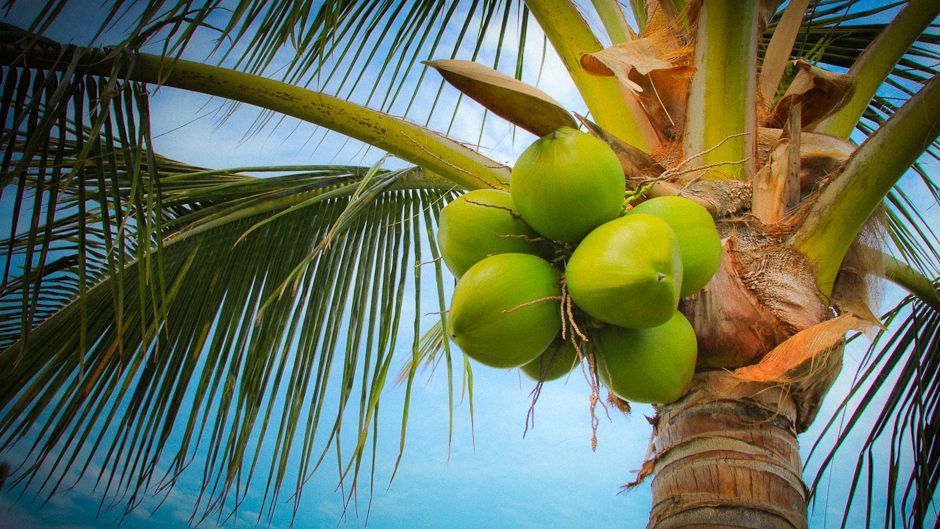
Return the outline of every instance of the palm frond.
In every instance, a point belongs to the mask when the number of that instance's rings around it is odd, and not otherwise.
[[[9,66],[31,65],[50,71],[79,68],[81,72],[113,79],[124,77],[149,84],[169,86],[229,100],[243,102],[322,126],[363,142],[438,173],[468,188],[487,187],[506,188],[508,170],[501,164],[447,136],[400,118],[320,92],[316,92],[268,78],[186,60],[165,61],[163,57],[151,54],[106,48],[79,48],[64,46],[50,40],[43,40],[41,46],[30,46],[31,35],[12,26],[0,24],[0,61]],[[72,63],[62,63],[61,56],[71,54]]]
[[[8,347],[72,300],[85,304],[85,292],[109,275],[121,286],[127,262],[154,259],[159,263],[162,240],[192,226],[195,217],[206,217],[215,201],[211,191],[240,185],[242,205],[254,196],[264,196],[265,185],[251,185],[256,179],[238,175],[211,173],[153,154],[149,147],[149,107],[143,85],[75,75],[67,70],[61,74],[10,67],[4,73],[0,114],[10,117],[10,127],[0,131],[4,151],[0,174],[3,184],[0,193],[13,197],[8,231],[0,243],[3,278],[0,288],[0,310],[10,314],[24,314],[24,318],[5,318],[0,326],[0,348]],[[337,171],[330,169],[322,180],[307,178],[293,188],[278,182],[273,183],[282,194],[299,193],[311,187],[320,188],[328,177],[336,177]],[[160,273],[147,284],[162,284]]]
[[[172,58],[188,56],[258,75],[264,75],[411,118],[416,121],[429,121],[439,113],[437,106],[413,105],[428,67],[419,62],[448,56],[482,61],[495,68],[501,63],[515,67],[509,74],[521,78],[526,39],[519,39],[516,57],[501,61],[503,36],[512,31],[524,37],[529,14],[522,1],[473,0],[468,4],[459,0],[398,2],[388,0],[304,2],[283,3],[266,0],[240,1],[235,8],[216,0],[207,3],[152,1],[143,6],[124,0],[109,0],[101,11],[100,28],[86,45],[101,44],[100,39],[107,37],[116,48],[145,49]],[[56,0],[54,9],[52,0],[34,19],[29,31],[41,33],[53,27],[68,0]],[[485,34],[499,34],[499,47],[495,54],[480,55]],[[262,111],[252,132],[257,133],[263,125],[281,123],[276,114]],[[123,34],[115,35],[114,21],[130,22]],[[446,87],[439,82],[434,96],[420,90],[437,101]],[[211,50],[207,57],[202,49]]]
[[[872,516],[880,516],[885,527],[920,528],[936,514],[932,505],[940,478],[940,455],[937,451],[940,426],[940,313],[910,295],[883,316],[889,329],[878,333],[863,356],[850,390],[822,428],[807,459],[807,465],[812,468],[812,489],[817,498],[822,494],[819,489],[825,477],[834,467],[846,464],[855,466],[844,505],[842,527],[847,527],[851,508],[865,508],[869,527],[880,522]],[[862,443],[858,450],[844,450],[857,442]],[[887,461],[879,454],[889,453]]]
[[[886,29],[888,20],[908,4],[903,1],[861,8],[852,0],[810,2],[792,58],[806,57],[829,69],[838,70],[848,69],[859,55]],[[920,165],[915,164],[912,169],[919,176],[924,189],[906,191],[896,187],[886,198],[888,241],[909,264],[930,278],[937,274],[937,237],[930,222],[922,217],[923,208],[940,205],[935,182]],[[927,29],[916,38],[913,45],[889,73],[884,86],[872,100],[856,128],[856,141],[861,142],[884,124],[924,84],[934,75],[937,56],[936,47],[940,40],[937,26],[928,24]],[[938,157],[938,142],[934,141],[926,150],[929,155]],[[913,202],[908,193],[927,198],[930,203]],[[778,13],[767,32],[771,32],[781,13]]]
[[[843,71],[849,68],[862,53],[885,29],[894,15],[909,2],[905,0],[860,8],[856,0],[814,1],[807,8],[802,26],[791,55],[793,59],[806,58],[828,69]],[[916,91],[916,85],[923,84],[931,75],[937,59],[936,47],[940,40],[936,25],[928,25],[927,29],[916,38],[912,46],[890,72],[886,81],[890,85],[906,86],[910,92]],[[783,10],[777,12],[768,27],[761,46],[766,46]],[[869,105],[866,115],[876,112],[881,105],[880,98],[876,98]],[[892,100],[892,107],[896,110],[911,93],[904,98]],[[857,131],[867,136],[870,131],[860,124]],[[919,72],[925,75],[912,77],[912,72]]]
[[[13,271],[3,286],[0,362],[12,367],[3,377],[0,399],[0,450],[20,456],[14,480],[50,496],[102,466],[97,482],[106,501],[119,501],[130,512],[147,494],[169,490],[197,456],[203,465],[202,489],[194,509],[194,517],[237,507],[251,483],[265,479],[265,505],[271,510],[287,482],[294,480],[293,501],[298,506],[303,486],[334,449],[340,482],[352,502],[362,468],[370,459],[368,443],[396,343],[406,284],[421,283],[420,266],[413,275],[408,270],[424,239],[434,253],[433,224],[450,191],[425,178],[421,169],[391,171],[356,167],[307,167],[304,172],[263,179],[244,176],[236,170],[208,171],[169,160],[151,152],[147,98],[141,84],[76,75],[83,51],[39,41],[69,61],[67,68],[54,63],[50,73],[11,66],[5,72],[0,109],[14,126],[5,133],[4,184],[17,193],[14,204],[34,202],[26,223],[14,223],[5,242],[4,260]],[[258,461],[259,449],[276,438],[272,463]],[[439,261],[433,281],[443,281]],[[90,392],[102,396],[92,403],[85,398]],[[345,413],[358,402],[358,414]]]
[[[0,168],[0,193],[14,195],[8,234],[0,243],[0,260],[4,270],[0,287],[0,310],[19,313],[21,317],[5,318],[0,331],[0,347],[7,348],[14,338],[27,342],[31,329],[61,308],[65,299],[77,299],[80,306],[86,308],[88,288],[105,275],[112,275],[118,285],[125,283],[124,265],[131,260],[154,261],[154,275],[140,285],[139,297],[153,299],[154,289],[162,288],[159,243],[163,219],[155,157],[147,155],[150,141],[148,96],[140,83],[82,77],[73,69],[83,54],[79,51],[62,53],[61,60],[67,65],[61,73],[10,67],[4,73],[0,110],[6,126],[0,133],[4,153]],[[122,196],[112,192],[119,187],[125,190]],[[84,326],[79,329],[84,349]]]
[[[13,478],[51,496],[98,465],[105,469],[97,480],[107,498],[121,498],[131,510],[146,494],[169,489],[196,459],[202,464],[203,486],[194,515],[201,516],[236,506],[252,484],[265,482],[265,504],[270,510],[292,478],[291,496],[297,505],[303,485],[334,449],[339,462],[338,477],[351,502],[363,466],[369,461],[368,440],[378,415],[378,398],[391,368],[406,285],[423,281],[412,266],[422,239],[450,191],[437,189],[396,189],[393,184],[416,171],[371,171],[342,168],[260,180],[244,177],[170,176],[163,197],[168,215],[160,263],[167,284],[162,289],[140,284],[158,275],[156,260],[130,260],[120,277],[105,275],[87,291],[83,304],[71,300],[0,354],[0,362],[13,368],[3,373],[0,430],[3,450],[22,450],[23,461]],[[277,209],[265,208],[194,231],[203,211],[224,215],[261,196],[294,196]],[[274,442],[274,456],[268,464],[257,459],[262,444]],[[362,181],[361,193],[329,194]],[[139,292],[153,291],[153,303]],[[102,398],[88,401],[89,392]]]

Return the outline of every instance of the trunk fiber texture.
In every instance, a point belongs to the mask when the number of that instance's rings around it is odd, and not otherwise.
[[[784,386],[762,383],[744,382],[727,372],[712,371],[696,375],[689,392],[677,402],[659,407],[654,427],[654,448],[652,492],[653,502],[648,529],[667,529],[692,528],[807,529],[806,505],[808,493],[801,477],[801,465],[797,440],[797,406]]]

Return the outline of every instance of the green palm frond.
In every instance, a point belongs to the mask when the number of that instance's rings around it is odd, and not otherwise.
[[[296,494],[333,448],[341,465],[338,477],[352,495],[362,466],[369,461],[368,440],[378,414],[378,397],[387,379],[401,321],[404,287],[422,282],[419,247],[449,190],[394,188],[417,170],[379,171],[360,194],[330,195],[326,191],[364,182],[368,170],[343,168],[260,180],[244,177],[212,182],[197,173],[188,189],[186,175],[173,176],[163,193],[165,202],[183,213],[166,221],[170,233],[161,250],[162,274],[171,280],[151,298],[139,296],[140,283],[157,275],[156,261],[129,261],[120,282],[108,275],[87,290],[84,303],[68,303],[32,330],[28,342],[21,339],[0,353],[0,362],[13,368],[3,374],[0,428],[3,449],[12,449],[30,427],[40,429],[15,477],[20,480],[42,479],[39,489],[50,495],[69,485],[66,476],[84,475],[93,460],[107,469],[99,480],[106,496],[126,498],[129,509],[144,495],[172,484],[198,454],[203,466],[203,489],[196,508],[204,514],[235,505],[250,484],[265,482],[265,505],[272,508],[289,476],[296,476]],[[203,210],[216,212],[242,208],[243,201],[266,193],[275,196],[299,195],[288,205],[226,220],[198,233],[189,218]],[[276,440],[271,463],[257,460],[261,443]],[[308,196],[319,191],[323,199],[312,203]],[[116,310],[123,312],[123,324],[117,324]],[[84,397],[89,393],[101,396],[91,402]],[[355,419],[346,411],[358,407]]]
[[[851,389],[824,426],[807,459],[813,469],[811,488],[817,496],[820,483],[836,463],[855,466],[843,511],[842,528],[846,527],[851,508],[864,508],[870,527],[880,522],[871,516],[881,516],[885,526],[922,527],[933,511],[932,505],[940,482],[939,424],[940,396],[940,313],[912,295],[900,302],[883,317],[889,329],[878,333],[862,358]],[[861,438],[861,448],[850,455],[844,447]],[[890,454],[885,462],[879,454]],[[880,480],[873,478],[876,474],[887,477]],[[852,502],[858,495],[861,505]]]
[[[193,217],[205,217],[215,200],[210,191],[239,184],[244,190],[241,205],[254,196],[263,197],[264,187],[247,185],[248,177],[206,172],[151,153],[150,146],[148,97],[143,84],[76,75],[73,71],[50,73],[22,68],[8,68],[4,73],[0,111],[12,127],[0,131],[3,153],[0,192],[14,197],[8,230],[0,245],[3,269],[0,309],[10,314],[24,314],[24,318],[5,318],[0,328],[0,348],[8,347],[15,340],[28,337],[28,331],[74,299],[84,305],[86,291],[106,277],[112,277],[121,291],[126,266],[130,261],[156,259],[158,275],[144,283],[164,285],[159,265],[161,241],[194,224]],[[304,190],[277,183],[279,192],[289,194]],[[322,187],[322,181],[306,178],[302,186]],[[81,50],[74,50],[74,57],[73,62],[82,56]],[[328,170],[328,177],[336,176],[336,170]]]
[[[510,73],[521,79],[528,11],[520,0],[474,0],[468,4],[459,0],[398,2],[388,0],[304,2],[282,2],[258,0],[240,1],[235,8],[217,0],[206,3],[153,1],[144,6],[123,0],[107,1],[96,38],[114,31],[112,25],[116,17],[135,17],[115,48],[148,49],[169,57],[191,56],[253,74],[268,75],[298,86],[314,87],[319,91],[421,121],[430,121],[439,109],[436,104],[445,88],[443,81],[437,81],[435,104],[414,106],[427,69],[420,61],[461,56],[497,67],[501,63],[500,50],[493,56],[480,56],[484,35],[496,31],[501,45],[508,30],[517,32],[521,37]],[[51,27],[69,0],[59,0],[36,16],[29,31],[40,32]],[[257,124],[276,122],[274,113],[264,112],[257,118]],[[205,57],[199,49],[210,49],[209,57]],[[456,34],[457,39],[444,38]],[[277,72],[269,72],[276,64]]]
[[[202,490],[193,515],[204,515],[237,505],[250,483],[265,482],[265,504],[272,509],[286,480],[294,480],[292,498],[299,505],[302,486],[335,448],[339,479],[351,502],[363,467],[374,457],[378,399],[389,371],[401,318],[405,285],[421,284],[421,246],[430,246],[439,291],[444,274],[431,235],[438,210],[452,193],[418,169],[392,171],[355,167],[306,167],[303,172],[262,179],[244,176],[238,170],[207,171],[152,154],[146,96],[140,84],[75,75],[71,69],[57,74],[12,67],[5,71],[1,111],[13,117],[5,142],[7,189],[19,190],[16,205],[31,193],[38,197],[28,222],[11,225],[3,261],[14,270],[0,297],[3,314],[0,361],[14,367],[2,377],[0,447],[24,455],[12,478],[52,496],[99,464],[106,469],[97,480],[107,499],[121,498],[128,512],[147,494],[169,489],[197,456],[204,462]],[[44,243],[51,248],[56,262],[22,267]],[[271,464],[257,461],[262,439],[277,436]],[[46,166],[57,167],[55,182],[70,181],[51,190]],[[101,107],[101,95],[107,91],[117,103]],[[408,417],[407,403],[402,415],[401,451]],[[51,98],[61,93],[75,95],[63,103]],[[445,351],[452,389],[450,350]],[[344,413],[358,402],[358,415]],[[88,393],[102,397],[89,403]],[[296,167],[267,168],[296,171]]]
[[[4,153],[0,169],[0,190],[14,196],[8,234],[0,243],[0,257],[4,266],[0,296],[0,311],[19,311],[21,318],[5,318],[0,333],[0,347],[7,347],[14,338],[28,341],[30,330],[61,308],[64,299],[78,299],[84,308],[87,289],[105,275],[112,275],[118,284],[124,284],[124,265],[131,260],[154,261],[156,274],[138,294],[148,298],[162,281],[159,252],[163,218],[155,157],[149,156],[146,148],[150,143],[148,98],[142,84],[78,76],[73,69],[82,52],[62,56],[71,65],[60,74],[12,67],[5,70],[0,109],[8,127],[0,132]],[[123,196],[114,191],[123,188]]]
[[[940,193],[933,178],[918,162],[911,167],[912,176],[917,176],[907,187],[896,186],[885,198],[884,204],[887,215],[888,242],[903,260],[927,277],[935,277],[940,271],[940,242],[933,223],[926,219],[923,212],[940,205]],[[858,125],[858,129],[867,136],[874,132],[892,115],[898,111],[898,103],[881,97],[876,97]],[[940,153],[940,143],[934,141],[926,150],[927,155],[936,158]],[[912,199],[912,195],[922,199],[917,203]]]
[[[338,477],[353,493],[363,463],[369,460],[368,441],[397,338],[405,285],[421,283],[421,267],[412,268],[428,229],[449,192],[423,178],[423,171],[334,166],[268,168],[292,173],[263,179],[241,175],[238,170],[208,171],[161,157],[150,150],[148,98],[141,84],[19,68],[5,70],[0,111],[12,128],[4,130],[3,191],[15,196],[14,220],[0,246],[6,271],[0,298],[0,359],[6,367],[0,397],[0,442],[4,450],[20,450],[24,456],[12,479],[52,496],[99,464],[107,470],[97,478],[106,498],[122,498],[129,512],[145,494],[169,488],[198,455],[205,455],[203,489],[193,514],[204,515],[236,504],[250,483],[265,481],[267,507],[273,506],[288,476],[296,477],[295,495],[333,447],[344,465]],[[259,430],[277,439],[272,463],[258,462]],[[358,402],[358,418],[344,414]],[[39,434],[23,441],[23,433],[32,429]],[[300,460],[301,472],[288,465]]]
[[[808,57],[825,68],[838,71],[849,68],[853,63],[887,26],[884,20],[906,6],[907,2],[901,1],[859,9],[854,0],[811,1],[793,52],[793,58]],[[919,178],[923,189],[907,191],[897,187],[884,199],[887,216],[888,242],[903,259],[926,276],[934,277],[939,271],[940,256],[937,252],[938,238],[932,223],[923,218],[922,209],[940,205],[940,195],[933,180],[918,163],[911,168]],[[935,66],[939,57],[937,46],[940,42],[940,32],[934,23],[915,39],[914,43],[889,73],[883,89],[874,97],[856,127],[859,143],[884,124],[889,117],[897,112],[901,105],[935,74]],[[940,142],[934,141],[925,151],[935,158],[940,157]],[[929,198],[933,205],[915,204],[910,199],[910,193]]]
[[[791,55],[793,59],[806,58],[828,69],[843,71],[849,68],[859,56],[885,29],[891,17],[909,2],[903,1],[885,3],[864,9],[858,9],[856,0],[836,0],[831,2],[811,1]],[[932,66],[938,58],[936,47],[940,42],[940,34],[936,25],[929,25],[927,30],[917,36],[913,44],[891,71],[886,81],[890,85],[912,86],[907,80],[922,85],[933,73]],[[763,43],[765,47],[783,10],[777,12],[769,25]],[[872,101],[866,114],[879,109],[879,99]],[[894,108],[902,103],[895,101]],[[868,134],[863,128],[858,131]]]
[[[907,193],[900,189],[894,189],[886,198],[886,215],[888,234],[890,242],[904,261],[925,276],[930,277],[940,275],[940,244],[930,222],[924,218],[920,208],[913,204]]]

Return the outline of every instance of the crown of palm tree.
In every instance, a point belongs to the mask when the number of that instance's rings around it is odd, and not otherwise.
[[[845,426],[812,449],[823,452],[810,482],[813,488],[866,411],[879,405],[851,486],[873,495],[871,454],[886,431],[892,444],[910,443],[909,463],[892,450],[887,497],[908,528],[925,523],[940,475],[937,453],[938,348],[940,248],[929,214],[940,198],[934,174],[914,162],[923,155],[936,159],[940,101],[935,1],[918,0],[868,8],[850,0],[724,2],[632,1],[634,26],[629,25],[618,1],[600,0],[579,7],[567,1],[265,2],[109,2],[96,33],[78,47],[43,37],[76,3],[63,0],[38,8],[24,27],[0,26],[2,154],[0,176],[12,219],[2,247],[0,301],[0,451],[27,443],[28,453],[10,478],[34,482],[50,497],[94,465],[106,468],[104,494],[125,498],[128,509],[202,464],[202,490],[193,507],[205,514],[236,504],[249,487],[264,487],[266,508],[272,509],[290,471],[297,474],[295,503],[306,480],[334,452],[350,500],[372,451],[382,389],[397,375],[393,358],[408,344],[399,457],[405,446],[411,388],[423,363],[445,365],[452,409],[457,385],[472,387],[471,364],[443,336],[446,273],[434,235],[439,210],[464,189],[508,188],[509,168],[448,135],[475,101],[487,108],[483,121],[502,118],[536,135],[579,124],[615,149],[635,195],[685,194],[702,202],[719,220],[748,213],[807,257],[826,305],[877,328],[852,390],[822,432]],[[208,171],[154,153],[149,92],[159,85],[192,91],[260,109],[251,133],[284,125],[283,115],[305,120],[399,158],[365,167],[341,165],[243,167]],[[533,85],[551,44],[585,103],[587,117],[577,116]],[[874,275],[892,281],[910,294],[879,318],[866,306],[866,287]],[[407,298],[416,304],[411,337],[399,337]],[[421,289],[437,287],[437,306],[421,307]],[[928,192],[914,197],[901,180],[905,174]],[[829,351],[847,331],[817,336]],[[274,441],[271,461],[259,461],[262,444]],[[496,35],[495,54],[484,53],[485,40]],[[421,313],[440,312],[430,323]]]

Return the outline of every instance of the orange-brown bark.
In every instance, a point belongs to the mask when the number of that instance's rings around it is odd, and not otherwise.
[[[689,392],[679,401],[660,407],[654,431],[653,502],[648,529],[718,528],[803,529],[807,527],[806,511],[807,491],[801,477],[801,466],[797,441],[797,407],[785,388],[779,385],[743,382],[727,372],[710,372],[697,375]]]

